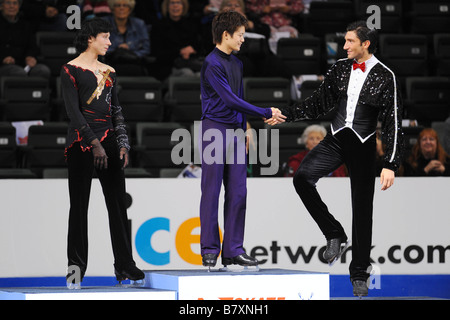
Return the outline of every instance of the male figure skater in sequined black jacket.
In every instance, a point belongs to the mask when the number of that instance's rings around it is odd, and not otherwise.
[[[336,113],[331,125],[331,133],[305,157],[294,177],[294,186],[305,206],[318,225],[327,240],[327,246],[323,257],[331,264],[337,260],[349,244],[347,236],[342,226],[329,211],[316,189],[316,183],[321,177],[326,176],[344,163],[347,167],[350,176],[353,215],[352,238],[352,260],[349,268],[354,295],[363,296],[368,294],[367,280],[369,275],[372,228],[373,202],[375,181],[376,123],[381,122],[381,135],[386,146],[383,170],[380,175],[381,189],[386,190],[393,184],[396,172],[401,162],[403,150],[403,135],[401,126],[402,104],[397,81],[394,73],[374,56],[378,40],[378,35],[376,29],[369,29],[364,21],[351,23],[347,29],[344,48],[347,52],[349,58],[339,60],[331,67],[319,88],[306,100],[280,109],[283,115],[287,116],[286,121],[296,121],[304,119],[314,119],[335,109]]]

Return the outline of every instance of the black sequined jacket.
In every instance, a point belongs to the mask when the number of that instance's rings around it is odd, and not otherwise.
[[[394,73],[379,61],[370,71],[360,92],[352,127],[363,139],[375,133],[377,121],[381,121],[381,136],[385,146],[384,167],[392,170],[397,171],[402,162],[403,150],[403,134],[401,126],[402,118],[402,100]],[[353,60],[348,58],[337,61],[330,69],[318,89],[307,99],[286,107],[279,108],[283,114],[287,116],[287,122],[309,119],[315,119],[333,110],[337,111],[332,122],[332,126],[335,132],[345,124],[347,97],[347,92]]]

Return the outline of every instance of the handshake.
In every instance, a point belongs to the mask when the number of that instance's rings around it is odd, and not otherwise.
[[[286,118],[286,116],[282,114],[280,110],[277,108],[271,107],[272,113],[272,118],[268,119],[265,119],[264,117],[264,122],[267,124],[272,125],[272,126],[277,124],[284,123]]]

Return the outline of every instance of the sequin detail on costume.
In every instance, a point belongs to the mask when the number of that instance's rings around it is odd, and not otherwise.
[[[386,167],[395,171],[399,168],[402,160],[404,147],[403,142],[403,134],[401,125],[402,107],[402,100],[394,73],[381,63],[377,63],[368,74],[360,93],[357,105],[378,109],[377,116],[367,120],[375,129],[377,120],[381,122],[381,135],[386,147],[384,161]],[[288,107],[280,107],[281,112],[287,116],[287,122],[309,119],[315,119],[330,112],[338,107],[340,102],[347,99],[347,92],[353,60],[349,59],[340,59],[329,70],[324,80],[316,91],[309,97],[305,100]]]

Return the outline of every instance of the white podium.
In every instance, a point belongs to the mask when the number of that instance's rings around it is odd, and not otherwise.
[[[210,272],[206,270],[178,270],[156,271],[143,271],[146,275],[144,287],[156,289],[175,291],[178,300],[330,300],[329,274],[312,272],[278,269],[261,269],[256,272],[223,272],[216,270]]]

